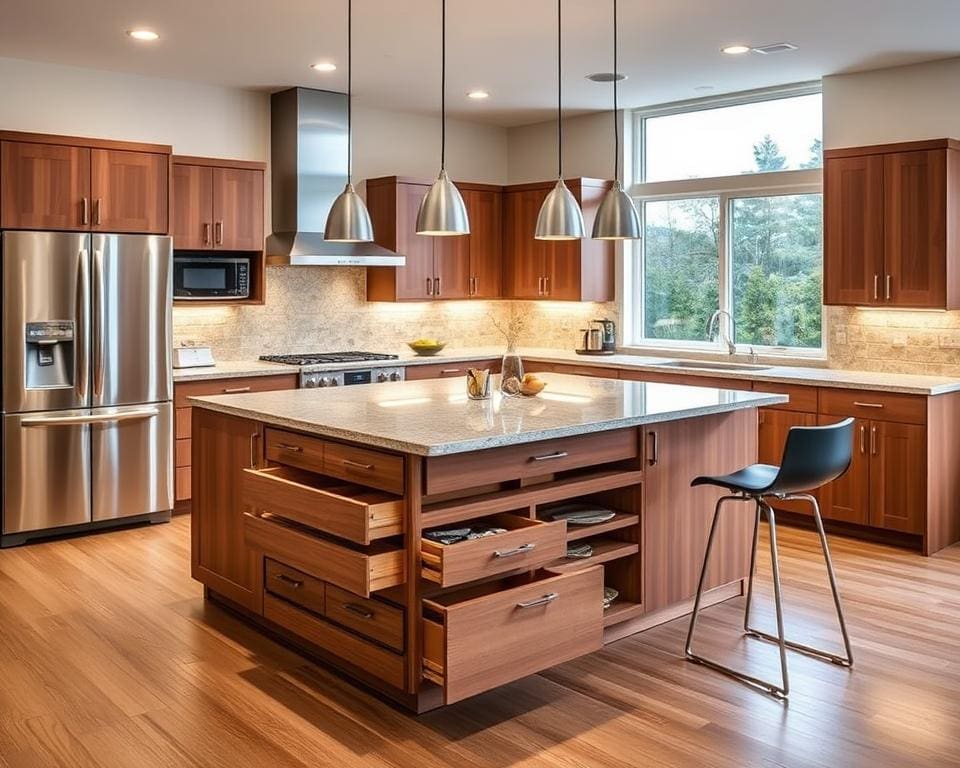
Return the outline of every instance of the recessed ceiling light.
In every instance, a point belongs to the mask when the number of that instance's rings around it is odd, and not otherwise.
[[[489,92],[481,89],[476,89],[468,92],[467,95],[470,99],[480,100],[489,98]]]
[[[128,30],[126,34],[132,38],[141,41],[154,41],[159,38],[159,34],[149,29],[134,29],[132,30]]]
[[[751,51],[751,47],[743,44],[731,44],[720,49],[722,53],[730,55],[739,55],[747,53]]]
[[[585,79],[600,83],[607,83],[616,81],[618,82],[627,79],[627,76],[621,73],[603,72],[588,74]]]
[[[797,50],[797,46],[790,43],[780,42],[782,43],[775,43],[753,47],[752,52],[760,54],[769,55]]]
[[[316,71],[323,72],[332,72],[337,69],[336,65],[331,62],[320,62],[309,65]]]

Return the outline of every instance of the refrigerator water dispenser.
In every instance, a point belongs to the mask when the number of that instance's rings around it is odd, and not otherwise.
[[[75,363],[74,321],[26,322],[24,368],[26,389],[74,388]]]

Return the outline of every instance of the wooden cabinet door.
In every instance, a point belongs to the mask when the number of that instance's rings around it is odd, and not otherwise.
[[[153,234],[165,234],[169,231],[168,210],[169,188],[169,155],[129,151],[93,149],[91,155],[92,230],[100,232],[123,232]]]
[[[818,494],[823,518],[865,525],[870,524],[871,488],[870,429],[871,422],[864,419],[856,419],[854,429],[854,445],[851,465],[846,474],[821,488]],[[832,415],[822,415],[817,419],[822,426],[837,423],[842,418]]]
[[[90,149],[57,145],[5,141],[0,144],[0,229],[89,230],[91,218],[90,201]]]
[[[213,249],[213,168],[207,166],[189,165],[176,163],[173,167],[173,194],[172,199],[173,213],[171,231],[173,236],[175,249],[194,250],[204,250]]]
[[[865,305],[883,303],[884,261],[884,206],[883,202],[884,164],[882,155],[825,159],[824,173],[824,304]]]
[[[261,251],[264,246],[263,223],[263,172],[259,170],[227,168],[214,168],[213,173],[213,204],[214,244],[216,249],[234,251]]]
[[[201,409],[193,409],[192,450],[192,576],[213,590],[249,609],[259,613],[262,606],[262,568],[259,555],[246,546],[244,539],[243,516],[245,509],[241,496],[241,481],[243,469],[259,464],[262,450],[262,429],[256,422]]]
[[[582,244],[580,240],[551,242],[546,260],[545,277],[545,298],[553,300],[562,300],[579,301],[581,297],[581,284]]]
[[[888,304],[909,307],[946,308],[947,186],[947,149],[892,153],[884,155],[884,202],[885,269],[883,291]]]
[[[753,409],[731,413],[652,425],[643,429],[646,472],[642,543],[644,612],[648,613],[691,598],[695,593],[716,501],[725,492],[708,486],[689,487],[695,476],[724,474],[756,462],[757,452],[757,417]],[[753,512],[742,503],[730,502],[722,512],[706,586],[712,588],[746,577],[749,572],[749,554],[753,524]]]
[[[503,285],[505,298],[532,299],[543,298],[542,282],[546,269],[546,260],[552,244],[547,241],[539,241],[533,237],[540,208],[549,189],[505,192],[503,197]]]
[[[464,299],[470,296],[470,239],[473,235],[461,235],[457,236],[432,236],[433,243],[434,285],[434,299]]]
[[[758,461],[761,463],[779,466],[781,462],[784,448],[789,430],[795,426],[815,426],[817,422],[816,414],[772,409],[760,409],[758,436]],[[774,508],[812,516],[811,504],[803,501],[773,501]]]
[[[416,235],[416,221],[422,199],[428,190],[428,186],[412,184],[397,184],[396,189],[396,251],[406,257],[405,265],[395,269],[396,291],[396,298],[400,300],[427,300],[433,297],[434,259],[434,241],[438,238]]]
[[[470,275],[472,279],[470,294],[473,298],[490,299],[502,296],[501,276],[502,272],[502,194],[495,191],[466,190],[464,196],[470,222],[471,232],[469,237],[470,259]]]
[[[926,429],[922,426],[872,420],[870,427],[870,504],[869,523],[874,526],[903,532],[923,534],[926,503]]]

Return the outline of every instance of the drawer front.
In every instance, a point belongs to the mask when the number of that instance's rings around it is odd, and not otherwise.
[[[326,596],[326,617],[331,621],[348,628],[366,637],[389,647],[398,652],[402,652],[404,647],[404,612],[402,608],[374,599],[365,599],[332,585],[328,585]]]
[[[295,389],[299,386],[297,373],[264,376],[215,379],[177,383],[174,388],[174,403],[176,407],[185,407],[190,405],[188,397],[270,391],[289,389]]]
[[[270,592],[305,608],[319,615],[325,615],[325,583],[298,570],[269,558],[265,558],[265,588]]]
[[[322,473],[324,468],[324,458],[325,442],[317,438],[268,427],[265,431],[265,455],[269,461],[300,468],[313,472]]]
[[[507,528],[507,532],[488,537],[446,545],[426,539],[421,540],[422,577],[445,588],[521,569],[533,569],[564,557],[566,549],[566,523],[562,521],[549,523],[505,514],[485,519],[484,523],[494,527]]]
[[[376,545],[363,549],[349,548],[312,535],[303,527],[274,517],[259,516],[245,511],[243,520],[245,541],[247,545],[269,557],[288,564],[310,575],[368,598],[371,592],[404,583],[404,561],[402,548],[386,545]]]
[[[175,467],[187,467],[191,466],[191,462],[192,440],[188,438],[186,439],[177,439],[175,442]]]
[[[175,409],[175,439],[187,439],[191,438],[192,432],[192,407],[179,407]]]
[[[174,474],[175,482],[175,501],[183,501],[191,499],[192,487],[192,470],[190,466],[184,467],[177,467]]]
[[[499,482],[542,475],[636,457],[638,453],[636,429],[625,429],[491,449],[468,453],[428,458],[426,462],[426,494],[435,494]]]
[[[398,689],[404,689],[405,680],[404,657],[375,643],[374,644],[269,594],[264,595],[263,608],[264,617],[321,649],[342,659],[361,673],[373,676],[388,683]]]
[[[315,485],[323,479],[308,473],[283,467],[270,467],[263,469],[244,469],[241,479],[241,492],[244,503],[256,509],[264,510],[309,527],[362,544],[368,544],[372,540],[403,533],[403,501],[379,492],[345,484]]]
[[[402,456],[327,441],[324,454],[324,473],[328,475],[400,495],[404,494],[404,461]]]
[[[425,620],[424,633],[424,660],[431,680],[435,674],[443,679],[445,703],[450,704],[599,649],[602,645],[603,623],[603,568],[597,567],[540,580],[444,607],[442,643],[438,642],[435,623]],[[442,645],[442,656],[436,659],[438,645]],[[434,607],[428,599],[424,606]]]
[[[906,423],[926,424],[927,398],[923,396],[892,393],[853,390],[821,388],[819,398],[819,413],[841,417],[854,416],[860,418]]]
[[[756,392],[787,394],[790,399],[788,403],[773,406],[774,409],[816,414],[818,409],[818,387],[810,386],[784,384],[769,382],[754,382],[752,389]]]
[[[462,362],[419,365],[408,365],[405,371],[405,379],[410,380],[422,380],[426,379],[462,377],[466,375],[468,368],[497,369],[500,363],[500,359],[486,359]]]

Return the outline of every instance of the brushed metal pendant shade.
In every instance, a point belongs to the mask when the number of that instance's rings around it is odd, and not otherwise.
[[[441,167],[438,177],[421,201],[416,223],[416,233],[420,235],[433,236],[450,236],[465,235],[470,233],[468,214],[461,193],[449,178],[445,169],[445,119],[446,15],[446,0],[442,0],[442,23],[441,108]]]
[[[642,231],[638,213],[631,197],[624,191],[619,178],[620,144],[617,87],[619,72],[617,68],[617,35],[618,29],[617,0],[613,0],[613,97],[613,116],[615,140],[614,177],[612,187],[605,195],[598,210],[593,227],[592,238],[602,240],[633,240],[642,238]]]
[[[352,0],[348,0],[348,74],[347,113],[348,157],[347,182],[343,191],[335,200],[328,214],[324,230],[324,240],[332,242],[357,243],[370,242],[374,240],[372,224],[368,210],[362,198],[356,193],[352,181]]]
[[[561,0],[557,0],[557,138],[558,160],[558,179],[556,185],[547,195],[538,214],[534,237],[539,240],[572,240],[584,238],[584,225],[582,211],[576,199],[564,182],[562,168],[563,151],[562,134],[562,31]]]

